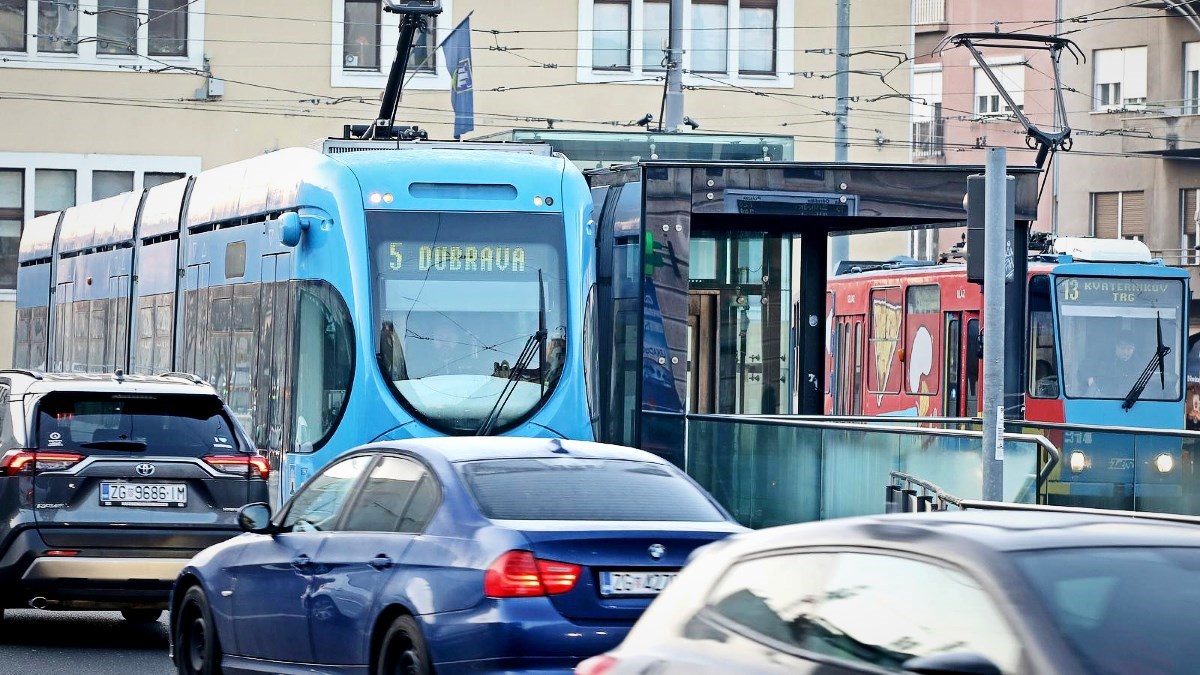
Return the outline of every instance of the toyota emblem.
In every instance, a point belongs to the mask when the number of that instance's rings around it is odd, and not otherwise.
[[[136,465],[135,470],[138,475],[142,477],[147,477],[152,476],[155,472],[156,468],[153,464],[147,463],[141,463]]]
[[[660,560],[665,554],[665,547],[662,545],[657,543],[651,545],[648,550],[650,557],[654,560]]]

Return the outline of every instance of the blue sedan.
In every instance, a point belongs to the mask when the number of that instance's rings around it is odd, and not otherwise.
[[[274,518],[264,503],[244,507],[238,519],[248,533],[203,551],[180,573],[170,601],[173,656],[180,674],[247,673],[517,673],[568,673],[580,660],[616,647],[654,597],[671,582],[693,549],[744,529],[690,478],[662,459],[640,450],[586,442],[496,437],[426,439],[374,444],[347,453],[309,480]]]

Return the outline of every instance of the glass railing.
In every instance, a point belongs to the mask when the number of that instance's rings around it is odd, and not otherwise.
[[[917,476],[963,499],[982,499],[982,436],[980,431],[865,424],[808,419],[707,415],[688,415],[686,424],[685,469],[743,524],[756,528],[829,518],[882,513],[885,507],[885,491],[894,470]],[[1054,451],[1047,441],[1031,434],[1006,434],[1003,488],[1004,501],[1034,503],[1038,492],[1039,454]]]
[[[1006,422],[1007,431],[1035,434],[1046,438],[1061,451],[1062,463],[1047,471],[1039,494],[1040,502],[1053,505],[1192,515],[1200,515],[1200,432],[1021,421]],[[920,424],[941,429],[981,429],[979,418],[921,418]],[[799,419],[878,425],[912,426],[913,419],[804,417]]]

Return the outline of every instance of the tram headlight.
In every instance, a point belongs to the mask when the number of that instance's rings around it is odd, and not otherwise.
[[[374,192],[369,195],[369,200],[371,204],[380,204],[383,198],[381,193],[378,192]]]
[[[1069,456],[1069,467],[1072,472],[1078,473],[1083,471],[1089,464],[1086,454],[1082,451],[1077,450],[1071,452]]]
[[[1175,467],[1175,461],[1173,456],[1168,453],[1161,453],[1154,459],[1154,464],[1157,471],[1162,474],[1167,474],[1173,471]]]

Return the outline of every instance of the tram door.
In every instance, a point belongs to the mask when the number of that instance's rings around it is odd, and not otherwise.
[[[694,234],[691,241],[691,263],[688,304],[688,412],[701,413],[746,414],[785,414],[791,411],[792,391],[791,357],[790,264],[791,236],[740,232]]]
[[[833,366],[827,382],[830,389],[834,415],[862,415],[863,377],[863,316],[836,316],[832,329],[832,348]]]
[[[944,356],[943,409],[946,416],[974,417],[980,413],[980,382],[982,374],[980,321],[978,312],[946,312],[944,316]]]

